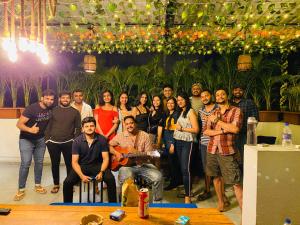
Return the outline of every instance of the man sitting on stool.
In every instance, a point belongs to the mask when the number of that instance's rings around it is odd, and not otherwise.
[[[153,151],[152,144],[149,135],[145,132],[137,129],[136,122],[133,116],[126,116],[124,119],[125,131],[116,135],[109,143],[110,147],[110,153],[114,155],[118,160],[122,159],[122,154],[117,151],[114,147],[119,146],[123,148],[127,148],[130,153],[140,153]],[[153,195],[154,201],[161,201],[163,197],[163,180],[162,175],[158,169],[152,164],[139,158],[135,160],[135,165],[129,166],[131,165],[121,167],[119,171],[119,178],[121,186],[127,178],[133,178],[137,176],[141,177],[143,179],[148,183],[152,185]]]
[[[114,177],[109,169],[107,169],[109,162],[109,147],[107,142],[105,138],[101,135],[95,133],[96,122],[93,117],[87,117],[82,120],[82,134],[77,137],[74,141],[72,147],[72,170],[64,181],[63,188],[64,202],[73,202],[73,186],[81,180],[86,183],[90,181],[94,176],[97,181],[105,180],[103,181],[107,184],[108,198],[108,202],[116,202],[116,186]]]

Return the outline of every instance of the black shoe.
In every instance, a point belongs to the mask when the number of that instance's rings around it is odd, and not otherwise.
[[[177,185],[179,184],[173,184],[171,183],[163,189],[166,191],[168,191],[173,189],[179,186]]]
[[[199,195],[198,194],[197,200],[199,201],[203,201],[207,199],[212,197],[211,192],[205,192],[203,193]]]

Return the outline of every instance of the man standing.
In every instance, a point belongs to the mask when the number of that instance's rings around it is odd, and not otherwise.
[[[200,164],[201,160],[201,155],[199,150],[199,146],[198,139],[199,141],[199,137],[197,134],[197,138],[194,139],[192,152],[191,163],[191,171],[193,175],[193,176],[197,176],[200,177],[201,175],[201,168]],[[194,83],[191,88],[192,95],[190,98],[191,105],[194,110],[197,114],[197,117],[199,111],[203,106],[200,95],[202,90],[201,84],[199,83]]]
[[[167,84],[163,86],[163,95],[162,99],[163,103],[163,108],[164,112],[167,112],[167,100],[173,96],[173,87],[171,85]]]
[[[64,202],[73,202],[73,187],[80,179],[84,182],[88,182],[94,178],[99,181],[103,180],[107,184],[108,198],[109,202],[116,202],[116,186],[114,177],[109,169],[107,169],[109,164],[109,147],[106,138],[99,134],[95,133],[96,123],[95,119],[92,117],[87,117],[82,120],[82,129],[83,133],[74,140],[72,147],[72,168],[73,168],[66,178],[63,186]]]
[[[195,112],[199,112],[199,110],[203,107],[203,103],[202,103],[200,95],[202,90],[202,88],[200,84],[201,83],[194,83],[192,86],[191,90],[192,94],[192,97],[191,95],[190,100],[192,107],[195,111]]]
[[[59,184],[60,182],[59,170],[61,155],[62,152],[64,159],[68,175],[71,170],[72,152],[72,145],[74,138],[78,136],[81,132],[81,120],[79,112],[70,105],[71,101],[71,92],[64,91],[59,94],[59,105],[53,109],[52,116],[47,127],[45,134],[46,142],[50,157],[51,161],[51,166],[54,184],[54,186],[51,191],[51,193],[58,193],[60,186]]]
[[[35,191],[38,193],[43,194],[47,192],[45,188],[41,186],[41,181],[43,166],[44,155],[46,147],[45,143],[44,134],[47,125],[50,118],[51,114],[50,110],[54,102],[55,95],[52,90],[45,90],[42,95],[40,102],[28,106],[22,114],[17,123],[17,126],[20,130],[19,149],[20,147],[21,163],[19,173],[18,191],[14,198],[15,201],[18,201],[24,198],[25,194],[25,188],[29,170],[33,156],[34,160]]]
[[[91,106],[84,102],[84,97],[83,90],[79,89],[77,89],[73,91],[73,102],[71,104],[72,107],[78,110],[81,115],[81,120],[82,120],[87,117],[93,117],[93,112]]]
[[[135,120],[133,116],[126,116],[124,119],[125,131],[116,135],[109,143],[110,145],[110,153],[114,155],[117,159],[121,159],[122,155],[117,151],[116,151],[114,147],[119,146],[123,148],[127,148],[129,152],[133,153],[142,152],[149,153],[153,150],[151,141],[149,136],[146,132],[138,130],[136,124]],[[158,169],[152,164],[146,161],[141,159],[137,159],[134,166],[124,166],[119,169],[119,178],[121,186],[127,178],[138,176],[142,178],[151,184],[152,184],[153,196],[154,201],[161,201],[163,196],[163,180],[162,175]]]
[[[200,194],[198,197],[198,201],[203,201],[211,197],[210,186],[210,181],[211,181],[210,177],[206,175],[206,164],[207,146],[210,139],[210,137],[203,134],[203,131],[206,125],[208,117],[218,108],[217,104],[213,103],[212,98],[212,94],[210,90],[203,90],[201,93],[201,100],[204,105],[200,110],[199,113],[199,117],[201,126],[200,139],[200,150],[203,169],[205,176],[205,189],[204,193]]]
[[[218,207],[219,211],[224,211],[224,197],[222,191],[222,176],[225,184],[233,185],[236,197],[241,209],[242,207],[242,195],[241,176],[237,160],[237,151],[235,147],[235,139],[240,129],[242,122],[242,117],[241,110],[237,107],[231,106],[229,105],[227,92],[223,89],[218,89],[216,92],[216,103],[220,106],[208,118],[204,131],[204,135],[210,136],[210,140],[208,144],[208,148],[206,172],[208,176],[214,177],[214,185],[218,200]]]
[[[241,162],[243,165],[244,157],[244,145],[246,144],[247,134],[247,123],[248,117],[255,117],[257,121],[259,117],[258,109],[253,100],[244,98],[244,88],[240,85],[236,85],[233,89],[233,98],[231,104],[235,106],[240,108],[243,114],[243,118],[242,125],[241,129],[236,140],[236,145],[239,151],[240,151],[241,158]]]

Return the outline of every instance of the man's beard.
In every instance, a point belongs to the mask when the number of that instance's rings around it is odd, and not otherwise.
[[[204,103],[205,106],[209,105],[213,102],[210,100],[206,103]]]
[[[240,99],[244,96],[243,95],[239,95],[239,96],[234,95],[234,98],[236,99]]]
[[[70,102],[66,103],[59,102],[61,103],[59,104],[65,107],[69,106],[70,104]]]

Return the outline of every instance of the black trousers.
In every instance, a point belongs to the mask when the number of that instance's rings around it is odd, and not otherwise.
[[[73,202],[73,186],[79,182],[80,178],[73,168],[67,177],[64,181],[63,186],[63,192],[64,202]],[[113,175],[109,169],[108,169],[104,172],[103,177],[103,181],[107,184],[108,200],[110,202],[116,202],[116,185],[115,180]],[[81,165],[81,169],[84,175],[94,177],[99,173],[101,168],[101,164],[97,164],[93,165]]]
[[[61,154],[62,152],[65,163],[67,171],[67,175],[69,174],[72,168],[72,141],[69,142],[61,144],[49,142],[46,144],[47,146],[51,161],[51,166],[53,179],[54,185],[59,185],[60,181],[60,176],[59,169],[61,158]]]

